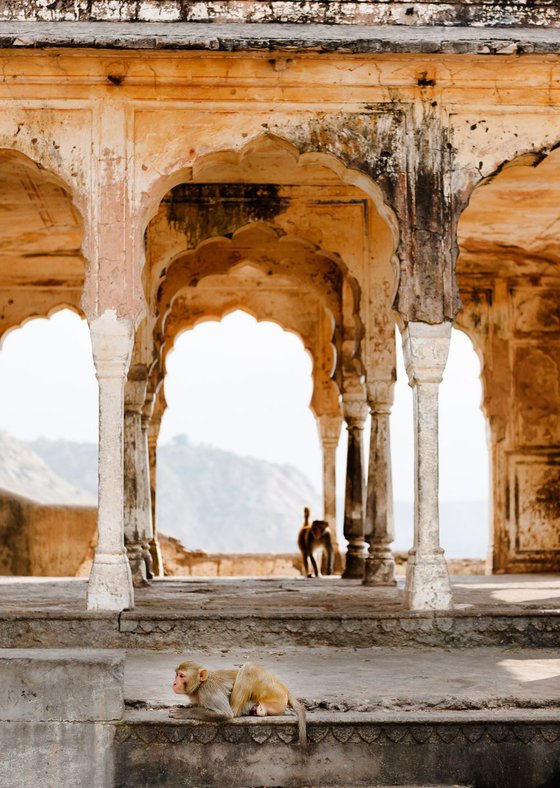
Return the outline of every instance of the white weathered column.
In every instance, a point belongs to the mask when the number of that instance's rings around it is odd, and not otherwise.
[[[414,547],[409,552],[405,590],[405,606],[415,610],[433,610],[448,609],[453,606],[447,566],[439,538],[439,458],[438,435],[438,392],[448,355],[451,332],[451,322],[432,325],[419,322],[410,322],[403,333],[403,345],[405,365],[410,385],[413,389],[414,411],[415,461]]]
[[[142,411],[145,402],[147,383],[147,369],[139,365],[131,369],[125,388],[124,423],[124,522],[125,542],[134,584],[143,585],[153,577],[153,565],[150,549],[150,543],[153,537],[147,433],[142,427]]]
[[[329,523],[332,536],[335,559],[335,566],[340,563],[340,555],[337,535],[336,522],[336,453],[340,437],[340,433],[343,419],[339,416],[334,414],[324,414],[318,417],[318,422],[322,451],[323,473],[323,519]]]
[[[364,570],[366,546],[364,541],[365,495],[363,451],[363,429],[367,414],[367,405],[362,394],[344,394],[343,399],[343,412],[348,432],[348,446],[344,522],[344,535],[348,543],[345,566],[342,577],[348,579],[355,578],[362,579],[364,575]]]
[[[390,442],[390,415],[393,398],[393,383],[380,383],[368,388],[368,395],[371,418],[371,432],[365,519],[365,538],[369,546],[368,553],[365,564],[364,585],[395,585],[395,563],[391,547],[394,537],[393,499]]]
[[[123,510],[123,424],[124,386],[132,350],[133,338],[132,321],[126,318],[118,318],[114,310],[106,310],[103,314],[90,322],[90,327],[93,355],[99,387],[99,451],[98,470],[99,480],[98,503],[98,540],[88,586],[87,609],[121,610],[133,607],[134,601],[131,573],[124,545]]]

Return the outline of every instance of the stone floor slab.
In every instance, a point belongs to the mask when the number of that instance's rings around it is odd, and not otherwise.
[[[125,697],[127,704],[155,709],[180,704],[181,700],[170,690],[175,668],[183,659],[192,659],[212,669],[238,667],[246,661],[256,661],[280,676],[296,695],[304,700],[307,709],[349,713],[355,711],[479,710],[560,708],[560,650],[537,650],[514,648],[480,648],[460,650],[392,648],[311,648],[301,647],[257,648],[191,651],[187,648],[180,654],[135,650],[127,652],[125,663]]]

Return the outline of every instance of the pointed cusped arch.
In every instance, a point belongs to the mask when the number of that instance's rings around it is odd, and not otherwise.
[[[458,223],[458,239],[459,253],[457,268],[459,276],[486,273],[505,275],[532,273],[540,275],[556,274],[560,253],[560,147],[550,151],[528,152],[500,164],[492,173],[473,185]]]
[[[334,155],[320,151],[300,152],[296,146],[282,137],[267,132],[257,134],[241,146],[205,153],[186,166],[170,167],[168,172],[160,173],[147,192],[143,193],[141,208],[141,230],[143,235],[149,223],[156,215],[161,201],[170,190],[182,183],[251,183],[288,184],[292,185],[340,183],[356,187],[371,199],[377,211],[389,229],[393,240],[393,253],[398,248],[398,223],[394,211],[387,203],[382,189],[368,176],[356,169],[348,167]]]
[[[75,314],[81,319],[85,319],[85,315],[80,307],[74,304],[67,302],[60,302],[50,307],[45,303],[43,310],[34,312],[27,315],[16,322],[10,323],[0,319],[0,352],[2,349],[5,341],[8,336],[14,332],[25,327],[29,323],[35,320],[48,320],[56,314],[63,311],[69,311]]]
[[[47,169],[38,162],[19,151],[3,147],[0,151],[0,267],[0,336],[36,317],[48,317],[58,309],[69,308],[80,313],[88,266],[82,251],[84,240],[84,224],[81,211],[77,206],[75,188],[58,174]]]
[[[257,288],[250,291],[242,291],[226,284],[222,288],[187,290],[176,299],[165,325],[164,339],[159,354],[163,377],[166,371],[166,359],[178,336],[185,331],[194,329],[203,322],[212,321],[220,322],[228,315],[238,310],[246,313],[259,322],[269,322],[279,326],[283,330],[298,337],[302,343],[312,362],[314,387],[311,402],[311,409],[316,416],[325,413],[338,413],[340,388],[336,381],[340,376],[334,375],[338,355],[334,344],[332,319],[317,299],[309,303],[307,310],[302,310],[297,291],[287,291],[276,293],[272,304],[269,292]]]
[[[342,302],[341,298],[343,282],[348,276],[348,270],[340,256],[323,250],[306,240],[288,235],[279,228],[262,223],[254,223],[240,229],[230,238],[212,238],[204,241],[192,252],[179,256],[169,266],[157,292],[157,309],[158,315],[155,331],[156,336],[160,335],[167,314],[178,294],[186,288],[196,287],[207,277],[227,274],[242,263],[249,263],[261,271],[272,280],[276,277],[288,278],[298,283],[299,287],[312,294],[331,312],[337,324],[342,324]],[[354,303],[353,311],[358,315],[358,303]],[[357,287],[352,292],[359,292]]]

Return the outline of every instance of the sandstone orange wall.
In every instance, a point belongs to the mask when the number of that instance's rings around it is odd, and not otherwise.
[[[0,575],[47,576],[75,576],[87,555],[97,527],[97,509],[92,507],[42,505],[23,497],[0,490]]]

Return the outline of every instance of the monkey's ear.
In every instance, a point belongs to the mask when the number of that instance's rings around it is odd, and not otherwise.
[[[203,682],[207,680],[208,676],[208,669],[204,668],[200,668],[198,672],[198,677],[199,681]]]

